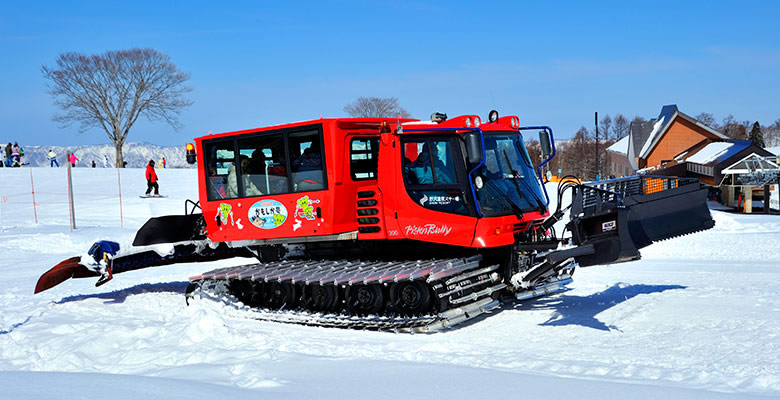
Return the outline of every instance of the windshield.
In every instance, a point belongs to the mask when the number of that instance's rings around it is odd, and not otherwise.
[[[506,132],[499,135],[484,135],[485,151],[484,165],[476,172],[483,178],[484,186],[476,192],[483,213],[487,215],[505,215],[511,213],[515,214],[529,211],[542,210],[546,209],[545,198],[538,180],[535,174],[521,135],[513,132]]]

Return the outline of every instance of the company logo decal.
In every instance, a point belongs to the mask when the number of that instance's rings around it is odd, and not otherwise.
[[[248,209],[248,217],[251,223],[255,226],[262,229],[274,229],[280,226],[287,220],[288,214],[286,207],[281,203],[275,200],[266,199],[255,203]]]
[[[448,205],[453,202],[459,202],[461,197],[457,196],[453,197],[449,196],[427,196],[427,194],[423,194],[425,195],[420,199],[420,204],[425,206],[426,201],[430,206],[441,205]]]
[[[423,235],[426,236],[437,235],[446,236],[450,233],[452,228],[447,225],[426,224],[421,226],[419,225],[409,225],[405,227],[405,233],[408,237],[410,235],[417,236]]]

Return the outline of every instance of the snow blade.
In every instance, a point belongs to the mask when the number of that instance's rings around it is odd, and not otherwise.
[[[100,276],[100,274],[89,269],[80,263],[81,257],[76,257],[70,258],[59,263],[41,276],[36,285],[35,294],[51,288],[71,278],[79,278],[96,276]]]
[[[571,254],[581,266],[586,266],[634,260],[641,258],[638,250],[657,241],[708,229],[714,226],[706,201],[707,189],[702,188],[697,179],[647,176],[636,176],[602,182],[580,185],[576,192],[571,211],[573,218],[569,225],[575,245],[592,245],[593,251],[588,254]]]
[[[202,214],[191,214],[187,215],[176,215],[157,217],[149,219],[139,230],[136,235],[133,242],[133,246],[141,246],[166,243],[174,243],[198,240],[202,240],[206,238],[203,230],[205,227],[205,221]]]

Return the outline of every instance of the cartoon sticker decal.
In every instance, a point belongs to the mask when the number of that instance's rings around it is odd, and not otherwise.
[[[274,229],[282,225],[287,220],[288,212],[285,206],[277,200],[265,199],[255,203],[248,209],[248,217],[250,222],[255,226],[262,229]]]
[[[233,214],[231,205],[226,203],[220,203],[217,210],[217,214],[215,217],[218,226],[225,225],[229,220],[231,225],[234,225]]]
[[[310,199],[307,194],[296,201],[296,205],[295,216],[300,218],[304,218],[308,220],[313,220],[316,218],[312,204],[320,203],[320,200],[316,200]]]

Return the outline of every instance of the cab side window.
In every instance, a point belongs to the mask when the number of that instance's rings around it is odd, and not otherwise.
[[[205,159],[208,199],[215,200],[252,197],[327,189],[324,160],[322,152],[322,135],[321,128],[315,127],[300,128],[267,132],[252,132],[227,139],[208,139],[204,141]]]
[[[366,180],[377,179],[378,163],[378,151],[379,138],[353,138],[350,142],[350,173],[353,180]]]
[[[238,197],[238,189],[237,182],[234,178],[231,182],[229,178],[232,170],[232,175],[235,176],[235,150],[233,140],[213,142],[205,144],[205,156],[207,196],[209,200],[217,200]]]
[[[423,207],[437,211],[465,215],[469,214],[468,202],[461,184],[465,179],[457,166],[455,156],[456,152],[455,143],[452,139],[416,138],[403,140],[402,162],[404,179],[406,184],[407,192],[412,199]]]
[[[308,130],[300,132],[293,132],[288,134],[288,144],[292,183],[294,192],[299,192],[326,189],[326,186],[320,135],[318,130]]]
[[[409,142],[404,145],[404,170],[407,183],[414,184],[431,184],[436,185],[457,184],[459,180],[454,163],[452,146],[449,140],[426,140]]]
[[[250,137],[238,140],[239,152],[239,161],[241,176],[241,197],[248,197],[284,193],[288,193],[283,134],[278,134],[269,134]]]

